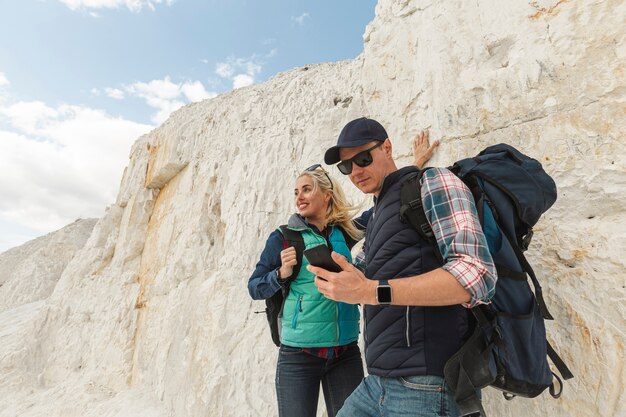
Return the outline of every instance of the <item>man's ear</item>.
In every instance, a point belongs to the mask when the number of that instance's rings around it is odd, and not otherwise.
[[[392,159],[392,144],[389,138],[387,138],[384,142],[382,146],[383,150],[384,150],[386,155],[388,159]]]

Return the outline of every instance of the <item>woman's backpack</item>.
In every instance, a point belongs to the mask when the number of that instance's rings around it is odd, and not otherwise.
[[[276,346],[280,346],[280,334],[283,304],[289,292],[290,283],[297,277],[301,267],[304,248],[304,242],[301,233],[290,229],[285,225],[281,225],[278,229],[283,237],[283,246],[285,249],[292,246],[296,249],[296,256],[297,262],[290,277],[287,277],[280,290],[270,297],[265,300],[266,305],[265,312],[270,329],[272,340]]]
[[[475,157],[458,161],[449,169],[463,181],[472,192],[482,228],[498,273],[495,294],[490,304],[471,308],[476,325],[473,333],[456,354],[449,359],[444,368],[445,380],[455,394],[455,399],[463,416],[475,413],[485,416],[478,393],[479,389],[490,385],[502,391],[507,400],[517,396],[533,398],[547,389],[555,399],[562,393],[562,380],[550,370],[547,359],[548,355],[563,378],[570,379],[573,375],[546,339],[544,320],[554,319],[546,307],[541,287],[533,270],[523,253],[529,246],[533,233],[532,229],[542,214],[552,206],[557,196],[555,183],[538,162],[505,143],[486,148]],[[443,264],[437,243],[423,209],[421,200],[420,179],[425,170],[403,183],[401,194],[401,216],[431,243]],[[529,277],[533,285],[534,292],[527,281]]]

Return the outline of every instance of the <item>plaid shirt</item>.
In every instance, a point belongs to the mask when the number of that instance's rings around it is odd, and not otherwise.
[[[350,346],[357,345],[356,340],[347,345],[337,346],[331,347],[309,348],[302,348],[302,351],[309,354],[320,358],[329,360],[337,358],[342,354],[347,351]]]
[[[487,304],[494,294],[497,277],[496,269],[488,248],[486,240],[479,222],[473,196],[465,184],[455,175],[446,168],[431,168],[422,176],[421,187],[422,201],[426,216],[430,223],[441,253],[445,263],[442,268],[453,275],[462,286],[469,292],[471,297],[470,301],[462,306],[469,308],[482,304]],[[366,263],[365,255],[362,250],[354,259],[354,265],[363,271]]]
[[[441,253],[445,263],[442,268],[452,274],[457,280],[471,295],[470,302],[463,305],[468,308],[480,304],[487,304],[494,294],[497,277],[496,269],[478,218],[473,196],[465,184],[455,175],[446,168],[433,168],[426,171],[422,179],[421,195],[426,216],[430,223]]]

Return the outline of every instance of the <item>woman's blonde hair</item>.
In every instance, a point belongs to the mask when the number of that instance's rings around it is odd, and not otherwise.
[[[362,239],[364,232],[356,228],[352,220],[354,216],[359,212],[361,206],[352,205],[347,199],[341,187],[338,182],[330,177],[329,173],[320,166],[316,169],[303,171],[296,179],[307,176],[313,179],[314,186],[314,190],[319,189],[323,192],[330,193],[331,197],[327,207],[325,221],[327,225],[334,225],[342,228],[350,237],[356,241]]]

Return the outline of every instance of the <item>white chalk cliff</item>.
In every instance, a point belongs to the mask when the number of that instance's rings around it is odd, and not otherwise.
[[[355,60],[309,66],[282,73],[266,82],[184,107],[133,146],[117,199],[95,226],[84,246],[67,262],[57,282],[44,267],[11,271],[12,295],[0,293],[0,417],[151,416],[276,416],[274,381],[276,354],[262,313],[263,303],[249,299],[246,283],[268,234],[294,210],[291,188],[297,171],[322,160],[323,150],[334,142],[341,127],[349,120],[366,114],[385,124],[401,165],[409,163],[410,139],[426,125],[443,142],[431,164],[444,166],[494,143],[508,142],[541,161],[559,186],[559,199],[538,224],[530,254],[556,320],[548,323],[549,338],[577,377],[567,384],[562,398],[516,399],[507,403],[496,390],[485,389],[485,403],[490,416],[626,416],[624,349],[626,282],[626,152],[626,2],[622,0],[535,0],[529,1],[379,0],[375,18],[364,32],[364,52]],[[332,168],[332,172],[355,201],[370,202]],[[8,282],[5,268],[0,282]]]

